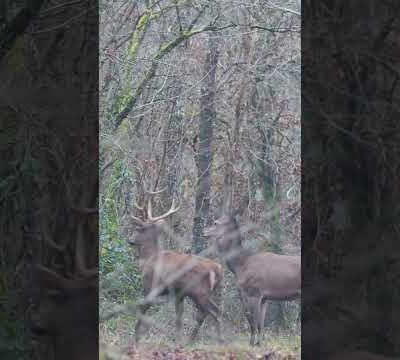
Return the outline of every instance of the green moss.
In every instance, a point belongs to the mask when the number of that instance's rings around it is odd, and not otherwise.
[[[148,25],[151,16],[151,12],[147,11],[145,11],[145,12],[140,19],[136,28],[137,31],[139,31],[143,29],[144,27]]]
[[[148,27],[151,17],[151,12],[147,11],[141,16],[139,20],[129,46],[128,53],[128,57],[131,61],[135,58],[142,40],[145,33]]]
[[[183,30],[182,35],[184,38],[188,38],[192,36],[193,34],[194,36],[194,32],[190,31],[184,31]]]
[[[118,115],[127,105],[132,98],[133,94],[131,89],[127,87],[130,85],[126,85],[125,89],[121,95],[116,97],[116,98],[111,110],[111,121],[113,118],[113,116]]]
[[[181,36],[180,37],[170,42],[163,45],[161,45],[160,49],[156,57],[156,59],[160,59],[161,58],[169,52],[185,39],[185,37]]]
[[[130,89],[126,89],[122,95],[119,98],[118,104],[117,111],[120,112],[124,109],[129,102],[132,97],[132,92]]]
[[[136,31],[131,41],[128,51],[128,57],[131,59],[135,58],[136,55],[139,47],[140,45],[140,37],[138,33]]]
[[[135,31],[129,46],[128,52],[128,56],[130,60],[134,60],[144,36],[149,26],[150,21],[158,17],[161,14],[157,12],[153,12],[150,10],[146,10],[139,20],[136,27]]]

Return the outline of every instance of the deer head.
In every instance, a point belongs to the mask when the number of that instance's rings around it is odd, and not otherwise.
[[[163,214],[158,216],[153,216],[152,211],[152,206],[151,197],[164,191],[165,189],[157,191],[150,191],[144,190],[148,198],[147,203],[147,208],[145,205],[141,206],[135,203],[134,205],[142,214],[141,218],[132,215],[131,217],[134,224],[137,235],[129,239],[128,242],[130,245],[139,247],[148,246],[157,247],[157,240],[161,232],[163,224],[165,223],[165,219],[178,211],[181,205],[176,205],[175,199],[173,199],[172,204],[169,210]]]
[[[217,248],[218,252],[228,257],[241,250],[242,245],[241,240],[240,228],[236,217],[241,216],[247,207],[249,202],[249,196],[246,192],[241,202],[236,208],[232,209],[232,189],[227,189],[228,193],[222,205],[222,215],[217,219],[214,222],[211,226],[205,229],[204,234],[205,237],[210,238],[213,243]]]
[[[218,251],[224,254],[232,250],[238,249],[241,245],[241,238],[239,230],[239,226],[235,217],[235,215],[229,215],[225,214],[221,216],[221,217],[214,221],[213,225],[205,229],[204,236],[210,238],[214,242],[217,247]]]

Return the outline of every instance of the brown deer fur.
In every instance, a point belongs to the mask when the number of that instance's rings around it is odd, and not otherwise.
[[[240,233],[238,224],[234,216],[224,215],[220,219],[216,220],[214,225],[206,230],[205,235],[213,239],[220,255],[225,261],[229,269],[235,274],[237,285],[241,295],[241,299],[245,308],[245,313],[249,323],[251,333],[250,342],[251,346],[255,344],[255,333],[258,332],[258,339],[256,344],[260,343],[263,332],[267,301],[272,300],[284,301],[298,299],[301,293],[301,258],[298,256],[292,256],[280,255],[268,252],[262,252],[254,255],[246,253],[242,246]]]
[[[175,297],[176,323],[177,336],[179,339],[181,330],[184,299],[188,296],[198,308],[197,323],[190,336],[192,342],[195,338],[206,316],[210,315],[216,322],[218,337],[220,338],[219,310],[211,298],[213,294],[220,285],[223,275],[223,267],[219,264],[203,257],[166,250],[159,250],[158,245],[158,239],[162,229],[163,223],[162,219],[154,221],[148,219],[144,221],[135,217],[137,236],[127,242],[138,248],[139,261],[144,277],[144,296],[151,299],[139,308],[141,314],[135,328],[135,340],[139,343],[142,318],[155,300],[160,297],[168,294]]]

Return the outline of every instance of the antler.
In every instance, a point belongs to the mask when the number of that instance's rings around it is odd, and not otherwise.
[[[140,226],[144,226],[145,225],[145,221],[133,215],[131,215],[132,220],[138,225]],[[140,206],[135,200],[133,203],[133,204],[135,208],[144,213],[145,209],[145,205]]]
[[[146,189],[146,187],[144,190],[145,192],[148,196],[147,216],[147,218],[149,221],[153,221],[152,218],[152,212],[151,197],[155,195],[159,194],[163,192],[168,188],[166,186],[164,189],[151,191]]]
[[[165,191],[167,188],[166,186],[164,189],[151,191],[146,189],[143,191],[148,195],[147,206],[147,218],[145,221],[135,216],[131,215],[131,217],[139,226],[143,226],[148,222],[154,222],[165,218],[171,215],[179,210],[181,204],[176,205],[175,199],[173,199],[171,207],[167,212],[159,216],[153,217],[152,212],[152,205],[151,200],[152,196],[159,194]],[[141,206],[134,202],[134,206],[139,210],[145,212],[145,205]]]
[[[134,201],[133,205],[139,210],[142,211],[144,210],[144,206],[140,207],[142,206],[140,206]]]
[[[166,187],[160,190],[156,190],[152,191],[145,189],[145,193],[149,194],[150,195],[155,195],[159,194],[163,192],[168,188]]]
[[[175,200],[175,199],[172,200],[172,204],[170,209],[165,213],[159,216],[153,217],[152,214],[152,210],[151,199],[149,199],[148,202],[148,220],[152,222],[154,222],[165,218],[173,214],[178,211],[181,205],[179,203],[176,207]]]
[[[143,226],[146,224],[144,221],[132,215],[131,216],[132,220],[138,224],[138,225]]]

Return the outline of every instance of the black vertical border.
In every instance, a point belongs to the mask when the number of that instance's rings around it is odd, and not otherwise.
[[[399,75],[400,66],[399,3],[382,1],[340,1],[302,1],[302,8],[302,359],[324,359],[337,354],[341,358],[346,358],[342,351],[363,351],[397,358],[400,354],[399,325],[400,234],[398,226],[400,222],[399,205],[400,152]]]
[[[79,204],[67,203],[65,195],[52,199],[64,213],[58,216],[55,233],[50,234],[54,239],[65,238],[63,231],[67,232],[77,215],[73,207],[77,206],[83,218],[86,210],[92,211],[98,209],[99,127],[98,113],[99,67],[99,2],[95,0],[85,0],[74,2],[39,0],[30,0],[13,5],[11,1],[1,1],[0,9],[0,187],[2,214],[0,229],[2,265],[0,304],[0,359],[35,359],[38,339],[30,332],[30,310],[38,290],[34,275],[35,264],[50,260],[43,251],[39,223],[44,216],[32,182],[33,177],[51,172],[54,167],[54,161],[60,161],[59,168],[68,167],[72,169],[71,164],[84,161],[88,164],[81,173],[71,171],[65,180],[72,199],[86,199]],[[65,156],[56,160],[51,153],[58,144],[48,144],[50,151],[37,162],[22,161],[41,152],[44,138],[27,137],[33,127],[47,129],[51,134],[48,139],[60,139],[59,144],[67,150]],[[98,268],[98,216],[91,214],[89,232],[84,237],[85,260],[92,269]],[[89,303],[83,304],[92,318],[91,355],[81,354],[86,359],[98,359],[98,289],[97,296],[92,296]],[[77,264],[73,262],[63,262],[60,256],[46,265],[66,277],[77,268]],[[52,350],[40,349],[42,359],[55,358]],[[72,236],[68,239],[67,252],[74,248],[76,239]],[[79,331],[80,326],[77,322],[75,330]],[[48,214],[49,219],[57,214]],[[78,343],[69,346],[79,347]]]

